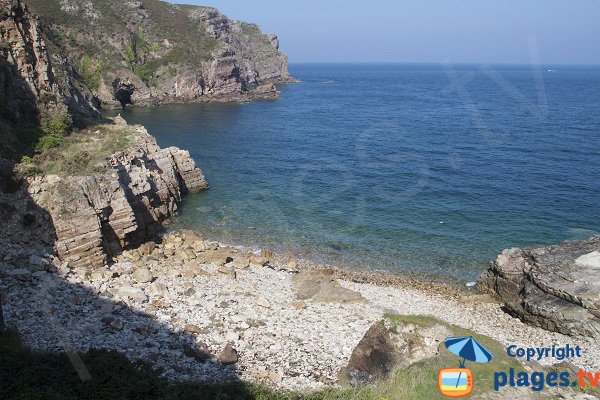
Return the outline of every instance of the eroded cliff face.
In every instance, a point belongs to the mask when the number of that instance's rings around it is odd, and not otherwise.
[[[230,20],[216,9],[208,7],[195,7],[188,12],[191,20],[196,21],[206,26],[206,31],[219,41],[218,49],[237,70],[238,80],[243,86],[256,85],[281,81],[288,81],[290,77],[288,71],[288,61],[287,56],[279,51],[279,40],[276,34],[263,34],[257,25],[235,20]]]
[[[23,185],[17,186],[18,177],[11,172],[24,166],[0,157],[0,215],[4,221],[0,233],[9,248],[13,245],[23,249],[30,248],[32,255],[55,251],[61,259],[70,263],[73,267],[87,269],[105,265],[109,258],[120,253],[124,249],[152,239],[164,221],[176,213],[184,194],[204,189],[208,186],[203,175],[187,152],[176,148],[161,149],[143,127],[129,127],[121,117],[114,122],[121,125],[135,145],[111,155],[97,170],[107,172],[67,176],[40,174],[26,179]],[[88,122],[99,122],[99,114],[87,85],[88,81],[71,65],[72,59],[57,46],[56,30],[51,29],[43,20],[31,13],[22,0],[0,0],[0,145],[10,150],[22,132],[38,128],[41,111],[57,108],[68,110],[72,117],[85,117]],[[82,12],[86,18],[98,19],[102,17],[85,1],[81,9],[66,1],[61,1],[59,5],[68,12]],[[89,141],[100,141],[100,137],[94,137],[94,129],[89,129]],[[2,258],[19,257],[7,251]],[[41,2],[48,6],[52,2]]]
[[[73,115],[93,117],[98,113],[92,102],[93,97],[89,90],[77,79],[77,75],[67,59],[59,54],[52,55],[47,46],[46,39],[38,18],[32,15],[22,0],[0,0],[0,116],[15,122],[23,122],[23,120],[35,120],[41,102],[47,106],[66,106]]]
[[[35,11],[52,37],[53,51],[63,55],[73,65],[88,87],[104,106],[111,107],[128,104],[145,105],[183,102],[234,101],[274,97],[278,94],[274,86],[268,91],[259,92],[254,89],[262,85],[289,81],[287,57],[279,51],[279,41],[276,35],[264,35],[256,25],[230,20],[213,8],[172,4],[155,0],[131,1],[107,0],[25,0]]]
[[[504,303],[509,311],[524,321],[549,330],[571,335],[581,335],[600,338],[600,236],[583,241],[568,241],[557,245],[538,248],[514,249],[505,250],[491,265],[478,282],[478,289],[496,294]]]
[[[45,175],[28,179],[26,190],[35,203],[50,215],[56,234],[56,252],[61,259],[70,263],[72,267],[90,269],[103,266],[110,257],[120,254],[123,249],[136,246],[152,238],[161,227],[162,222],[176,214],[184,193],[194,192],[207,188],[206,180],[187,152],[174,147],[163,149],[158,146],[154,138],[141,126],[130,128],[135,129],[137,145],[111,156],[108,162],[110,168],[107,173],[88,176],[66,176]]]

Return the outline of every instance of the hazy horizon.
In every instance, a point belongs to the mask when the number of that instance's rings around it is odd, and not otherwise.
[[[600,2],[585,0],[569,3],[553,0],[532,0],[525,2],[510,0],[500,3],[489,0],[453,0],[449,1],[429,0],[411,3],[388,0],[376,0],[367,6],[350,1],[332,0],[325,3],[309,0],[298,3],[286,3],[273,0],[258,0],[242,3],[232,0],[179,0],[170,2],[213,6],[230,18],[256,23],[267,33],[277,33],[281,42],[281,50],[288,54],[291,63],[408,63],[499,64],[600,65],[600,24],[596,23],[600,11]]]

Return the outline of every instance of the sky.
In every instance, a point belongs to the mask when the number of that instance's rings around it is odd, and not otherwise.
[[[352,0],[179,0],[180,3],[214,6],[229,17],[259,24],[265,33],[277,33],[280,39],[282,51],[289,55],[290,62],[377,62],[530,63],[538,57],[542,64],[600,64],[600,0],[594,0],[386,0],[356,1]]]

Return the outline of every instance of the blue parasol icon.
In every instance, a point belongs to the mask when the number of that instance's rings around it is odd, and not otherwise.
[[[471,335],[467,337],[449,337],[444,342],[448,350],[462,358],[460,364],[460,368],[464,368],[466,360],[481,363],[486,363],[492,360],[493,356],[491,352],[475,340]],[[457,382],[457,386],[460,379],[462,373],[460,373]]]

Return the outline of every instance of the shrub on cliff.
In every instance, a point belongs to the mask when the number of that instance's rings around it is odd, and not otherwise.
[[[79,72],[85,84],[90,90],[97,91],[99,87],[103,70],[103,64],[101,61],[97,61],[95,64],[89,56],[85,55],[82,59],[80,65],[80,70]]]
[[[40,127],[42,134],[35,147],[35,150],[39,152],[51,148],[58,147],[62,142],[65,136],[70,130],[72,126],[72,121],[71,117],[66,110],[58,108],[53,109],[49,108],[43,108],[40,113]]]
[[[158,45],[149,42],[143,28],[139,28],[138,32],[134,32],[131,34],[129,42],[125,50],[125,59],[129,69],[141,79],[145,83],[149,86],[153,83],[154,77],[154,71],[149,63],[150,53],[158,49]]]

